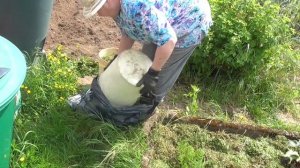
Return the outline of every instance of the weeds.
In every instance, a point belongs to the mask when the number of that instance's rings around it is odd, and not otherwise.
[[[204,158],[205,154],[203,150],[199,149],[195,150],[192,146],[185,142],[180,142],[178,146],[178,154],[179,152],[178,158],[180,165],[183,168],[188,168],[192,167],[203,168],[205,167],[205,163]]]
[[[22,110],[18,115],[15,121],[14,139],[12,145],[11,167],[17,168],[38,167],[52,168],[71,167],[102,167],[116,165],[113,167],[118,167],[140,163],[141,156],[145,148],[146,142],[142,133],[138,128],[130,128],[127,130],[121,130],[108,123],[92,120],[73,112],[68,106],[66,102],[67,97],[73,95],[77,92],[77,77],[84,75],[78,72],[88,65],[78,67],[81,63],[85,64],[85,62],[70,59],[63,51],[62,45],[57,48],[57,49],[47,55],[41,54],[39,59],[28,67],[28,73],[25,82],[21,89],[23,100]],[[87,71],[83,71],[88,73],[93,71],[90,69]],[[93,72],[97,71],[96,66]]]
[[[154,154],[149,167],[192,167],[196,166],[211,167],[215,166],[248,167],[252,165],[265,165],[279,167],[279,154],[287,151],[284,147],[284,141],[275,141],[264,139],[256,140],[220,133],[212,133],[193,125],[170,124],[165,126],[158,124],[150,138],[145,136],[140,127],[123,130],[105,122],[92,120],[74,113],[66,104],[66,98],[77,92],[78,87],[76,83],[77,77],[83,75],[78,72],[78,62],[69,58],[64,52],[62,48],[57,49],[46,56],[41,56],[40,60],[29,67],[27,78],[21,89],[23,97],[23,107],[16,120],[12,150],[11,167],[45,167],[49,168],[74,167],[141,167],[142,157],[149,147],[147,141],[154,145]],[[244,114],[249,112],[249,106],[244,106],[244,100],[258,109],[264,109],[260,105],[250,101],[255,99],[244,99],[251,95],[259,96],[258,91],[263,93],[269,91],[272,99],[283,95],[280,107],[287,110],[288,104],[298,96],[298,92],[294,90],[285,90],[285,93],[294,93],[288,97],[283,93],[282,85],[269,85],[270,81],[289,76],[284,82],[291,82],[289,86],[298,86],[296,81],[294,84],[292,78],[298,74],[296,63],[285,59],[281,65],[275,64],[279,60],[273,60],[274,64],[265,69],[265,73],[258,74],[267,76],[265,84],[260,83],[265,79],[257,78],[251,78],[238,81],[233,80],[225,82],[218,78],[211,84],[200,90],[195,84],[186,96],[176,95],[176,101],[184,100],[187,104],[187,115],[201,115],[205,112],[210,111],[210,116],[228,119],[224,112],[224,105],[242,105]],[[265,159],[264,161],[257,157],[251,157],[258,153]],[[291,129],[282,123],[277,127]],[[261,95],[257,101],[261,101],[267,98]],[[95,69],[85,73],[97,72],[96,66]],[[282,71],[289,72],[288,74],[278,73]],[[249,88],[255,88],[260,90],[251,90]],[[273,125],[279,125],[274,120]],[[259,86],[265,86],[266,90]],[[247,88],[249,92],[244,92]]]
[[[213,133],[194,125],[174,124],[163,125],[158,123],[150,137],[146,137],[140,127],[123,130],[102,121],[95,121],[75,113],[66,105],[66,98],[78,92],[77,78],[81,76],[98,74],[98,64],[88,59],[73,60],[64,53],[61,45],[57,49],[47,55],[41,54],[36,56],[40,57],[28,67],[28,73],[24,84],[21,88],[23,98],[22,111],[18,115],[15,121],[14,138],[12,144],[12,150],[11,167],[18,168],[36,167],[41,168],[82,167],[140,167],[142,156],[149,147],[147,141],[152,142],[154,153],[149,167],[262,167],[283,167],[279,160],[288,150],[285,138],[272,140],[267,138],[253,139],[242,136],[227,134],[221,132]],[[298,44],[288,43],[281,45],[274,45],[263,52],[269,59],[264,66],[256,66],[254,71],[239,79],[224,74],[220,71],[204,79],[198,78],[194,81],[201,82],[205,87],[198,88],[201,83],[195,83],[187,94],[183,95],[175,93],[173,104],[186,103],[186,115],[222,118],[224,120],[230,120],[229,116],[234,118],[242,113],[254,119],[257,123],[283,129],[300,131],[299,126],[282,122],[276,118],[276,112],[291,113],[295,118],[300,117],[299,101],[300,97],[300,83],[299,79],[300,73],[300,53]],[[246,120],[242,116],[238,121]]]
[[[191,92],[188,92],[190,93],[183,95],[191,100],[190,101],[190,102],[186,108],[186,114],[189,115],[195,115],[199,113],[198,98],[198,94],[200,91],[200,90],[197,86],[193,85],[190,87],[192,88]]]
[[[84,57],[78,60],[71,59],[63,50],[61,45],[49,54],[35,53],[36,59],[29,65],[26,79],[21,89],[23,101],[22,108],[15,121],[14,136],[12,144],[12,154],[10,166],[14,168],[53,168],[76,167],[80,168],[89,167],[95,168],[109,167],[124,168],[141,167],[143,155],[151,148],[153,155],[150,159],[150,168],[159,167],[238,167],[244,168],[251,167],[278,167],[289,166],[299,158],[299,147],[290,149],[294,151],[289,164],[281,164],[281,159],[289,150],[286,137],[277,137],[273,139],[263,138],[253,139],[239,135],[227,134],[223,132],[211,132],[193,125],[169,123],[165,126],[158,122],[149,137],[147,138],[140,127],[130,128],[124,130],[102,121],[95,121],[73,112],[66,103],[67,97],[79,92],[76,78],[88,75],[98,75],[98,63]],[[186,105],[186,115],[216,118],[241,122],[249,122],[250,118],[260,124],[283,129],[300,131],[299,125],[293,125],[281,121],[276,118],[276,113],[290,113],[296,118],[300,119],[300,71],[299,20],[299,0],[292,0],[282,4],[281,14],[290,18],[278,16],[279,6],[267,2],[261,5],[256,0],[251,3],[240,3],[236,1],[229,0],[225,1],[213,1],[213,10],[216,15],[215,21],[225,22],[222,24],[215,23],[212,35],[203,47],[204,51],[200,53],[198,48],[187,69],[190,69],[182,77],[186,81],[196,81],[186,95],[177,92],[170,99],[174,106]],[[244,74],[242,78],[238,78],[225,71],[229,66],[240,70]],[[208,53],[216,57],[209,58],[203,53]],[[288,40],[292,31],[294,41]],[[213,64],[222,68],[210,69]],[[198,75],[203,69],[209,72]],[[287,24],[291,25],[295,30],[290,29]],[[283,38],[284,44],[280,43]],[[192,76],[192,80],[187,77]],[[150,148],[148,142],[152,145]]]

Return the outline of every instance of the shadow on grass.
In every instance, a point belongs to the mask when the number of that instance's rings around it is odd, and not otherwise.
[[[122,163],[125,167],[135,165],[139,167],[141,157],[146,147],[146,143],[142,132],[139,127],[133,128],[129,128],[126,130],[118,128],[106,122],[93,120],[78,114],[76,114],[68,107],[64,106],[58,111],[34,117],[21,114],[17,117],[16,122],[12,150],[11,167],[45,167],[49,168],[53,167],[57,168],[68,167],[113,167],[111,166],[118,167]]]

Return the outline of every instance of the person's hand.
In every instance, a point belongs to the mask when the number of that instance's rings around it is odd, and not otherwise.
[[[154,102],[155,96],[154,91],[158,81],[158,77],[159,71],[157,71],[151,68],[150,67],[148,71],[137,84],[136,86],[141,87],[139,86],[143,85],[143,88],[140,90],[141,96],[139,100],[140,103],[143,104],[153,104]]]

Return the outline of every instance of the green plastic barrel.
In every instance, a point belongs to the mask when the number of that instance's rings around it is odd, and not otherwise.
[[[13,128],[14,116],[18,113],[16,113],[21,106],[20,99],[21,101],[20,88],[25,78],[26,72],[26,62],[23,53],[12,43],[6,39],[0,36],[0,72],[3,72],[3,69],[7,70],[7,74],[1,73],[0,78],[0,139],[0,168],[8,168],[10,159],[10,152],[12,136]]]
[[[0,0],[0,35],[11,41],[13,43],[22,51],[28,53],[29,57],[29,61],[33,60],[33,53],[37,48],[42,49],[43,48],[49,26],[50,18],[54,0]]]

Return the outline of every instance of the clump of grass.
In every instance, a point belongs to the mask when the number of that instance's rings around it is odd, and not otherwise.
[[[138,128],[129,128],[126,130],[113,126],[112,124],[101,121],[96,121],[74,113],[67,104],[66,98],[78,93],[77,78],[83,75],[81,70],[86,73],[91,73],[90,69],[85,71],[83,67],[88,67],[85,61],[80,61],[72,59],[64,52],[62,46],[58,46],[58,48],[46,55],[41,54],[39,59],[28,67],[27,76],[21,90],[23,98],[23,103],[22,110],[17,117],[14,132],[14,138],[12,144],[12,148],[11,167],[17,168],[30,167],[45,167],[49,168],[72,167],[104,167],[108,166],[121,167],[130,167],[139,163],[146,147],[146,141],[142,131]]]

